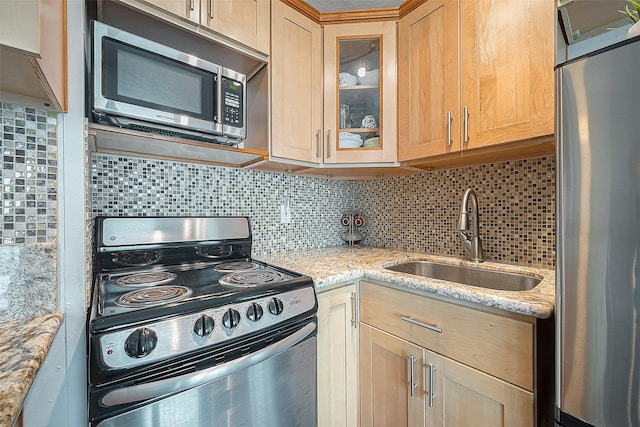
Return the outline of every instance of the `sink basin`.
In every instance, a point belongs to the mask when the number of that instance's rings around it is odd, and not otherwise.
[[[526,275],[499,271],[485,270],[476,268],[425,261],[414,261],[387,267],[386,269],[424,277],[449,281],[474,286],[496,290],[513,291],[524,291],[531,290],[540,283],[541,279]]]

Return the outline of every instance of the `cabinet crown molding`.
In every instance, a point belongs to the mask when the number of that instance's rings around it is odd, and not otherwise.
[[[407,0],[396,8],[384,8],[352,10],[325,12],[321,12],[316,9],[303,0],[280,0],[285,4],[309,18],[322,25],[361,22],[384,21],[396,21],[427,1],[425,0]]]

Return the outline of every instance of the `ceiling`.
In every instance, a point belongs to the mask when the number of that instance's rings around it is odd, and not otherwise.
[[[381,8],[397,8],[406,0],[304,0],[321,13],[328,12],[368,9]]]

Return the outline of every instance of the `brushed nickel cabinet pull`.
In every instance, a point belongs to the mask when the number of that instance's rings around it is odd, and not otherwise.
[[[407,322],[427,329],[438,333],[442,333],[443,332],[441,328],[437,325],[427,324],[416,320],[411,317],[402,316],[401,319],[402,320]]]
[[[327,134],[327,158],[331,158],[331,149],[332,133],[332,129],[328,129]]]
[[[189,9],[190,11],[194,11],[194,0],[190,0],[189,3]]]
[[[464,143],[468,143],[469,141],[469,131],[468,124],[469,114],[469,110],[468,106],[464,106]]]
[[[436,367],[433,364],[429,363],[429,408],[433,407],[433,400],[437,397],[434,392],[434,385],[433,387],[434,381],[434,372],[436,371]]]
[[[417,384],[415,382],[415,365],[416,359],[413,355],[409,355],[409,367],[410,385],[409,383],[410,389],[410,397],[414,397],[415,395],[415,389],[417,388]]]
[[[451,147],[452,145],[451,132],[452,114],[449,110],[449,112],[447,112],[447,146]]]
[[[212,19],[214,18],[214,0],[209,0],[209,18]]]
[[[316,136],[316,158],[320,158],[321,156],[322,136],[322,129],[318,129]]]
[[[357,320],[356,312],[357,308],[356,301],[356,294],[355,292],[351,292],[350,298],[351,302],[351,322],[353,327],[356,328]]]

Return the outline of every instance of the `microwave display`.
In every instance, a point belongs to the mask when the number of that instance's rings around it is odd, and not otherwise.
[[[103,38],[102,91],[105,98],[175,114],[184,114],[205,120],[218,120],[214,117],[216,74],[200,69],[110,38]]]

